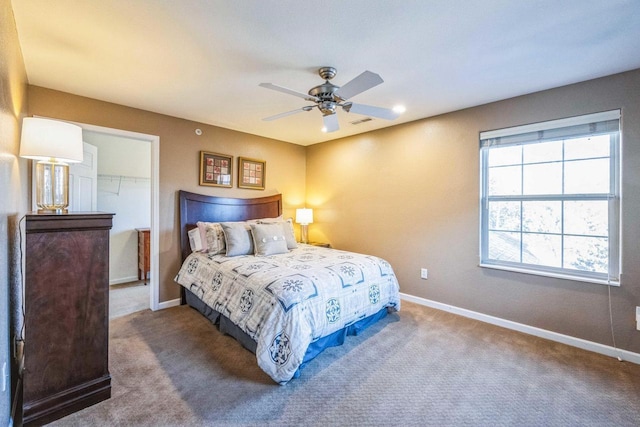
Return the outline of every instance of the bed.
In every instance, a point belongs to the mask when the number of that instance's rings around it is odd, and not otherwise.
[[[284,384],[299,376],[303,367],[326,348],[342,344],[347,335],[356,335],[391,312],[400,310],[399,286],[392,268],[386,261],[378,257],[292,242],[292,223],[282,219],[282,195],[248,199],[214,197],[180,191],[179,198],[181,248],[183,263],[175,279],[181,286],[181,300],[201,313],[218,326],[221,332],[232,336],[255,355],[259,366],[277,383]],[[227,246],[223,251],[192,251],[193,237],[204,224],[224,229]],[[235,230],[246,231],[256,247],[236,255]],[[261,238],[265,231],[279,230],[273,237]],[[276,247],[280,250],[265,249]]]

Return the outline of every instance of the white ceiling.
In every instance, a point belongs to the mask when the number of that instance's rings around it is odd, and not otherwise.
[[[13,7],[29,83],[36,85],[303,145],[326,141],[485,103],[633,69],[640,68],[640,0],[318,0],[312,1],[240,0],[12,0]],[[303,93],[322,82],[316,68],[329,65],[339,70],[332,82],[340,87],[366,69],[380,74],[386,82],[352,98],[354,102],[382,107],[405,105],[408,111],[394,121],[377,119],[357,126],[349,123],[364,117],[339,110],[340,131],[321,133],[322,117],[317,109],[269,122],[260,119],[311,104],[306,100],[259,87],[260,82],[271,82]]]

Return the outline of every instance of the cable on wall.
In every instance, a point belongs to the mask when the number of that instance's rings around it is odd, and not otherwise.
[[[26,290],[24,272],[23,266],[25,261],[24,257],[22,235],[22,227],[27,215],[23,215],[19,221],[18,234],[18,243],[20,263],[19,264],[21,288],[21,325],[18,338],[16,338],[16,342],[14,345],[14,351],[20,354],[13,354],[18,364],[18,376],[20,380],[23,376],[24,364],[25,326],[25,320],[26,316],[25,311],[25,294]],[[21,343],[21,351],[17,352],[18,348],[17,343]]]
[[[612,309],[611,290],[611,286],[607,286],[608,292],[609,318],[610,316],[610,325],[612,340],[614,349],[618,351],[620,351],[617,347],[615,340],[615,336],[613,322]],[[617,357],[618,360],[622,362],[623,360],[621,351]]]

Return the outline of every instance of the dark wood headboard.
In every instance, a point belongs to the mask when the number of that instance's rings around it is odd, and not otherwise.
[[[282,214],[282,199],[281,194],[265,197],[245,199],[208,196],[180,190],[179,195],[179,207],[181,252],[183,261],[191,252],[188,236],[188,231],[196,227],[198,221],[214,222],[237,221],[260,218],[274,218]]]

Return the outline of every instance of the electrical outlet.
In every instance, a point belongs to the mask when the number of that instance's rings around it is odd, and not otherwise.
[[[7,365],[6,360],[4,363],[3,361],[2,372],[2,381],[1,379],[2,385],[2,390],[0,391],[5,392],[7,389],[7,382],[8,378]]]
[[[637,306],[636,309],[636,321],[637,325],[636,327],[640,332],[640,306]]]
[[[421,268],[421,270],[420,275],[421,279],[428,279],[428,269],[426,268]]]

